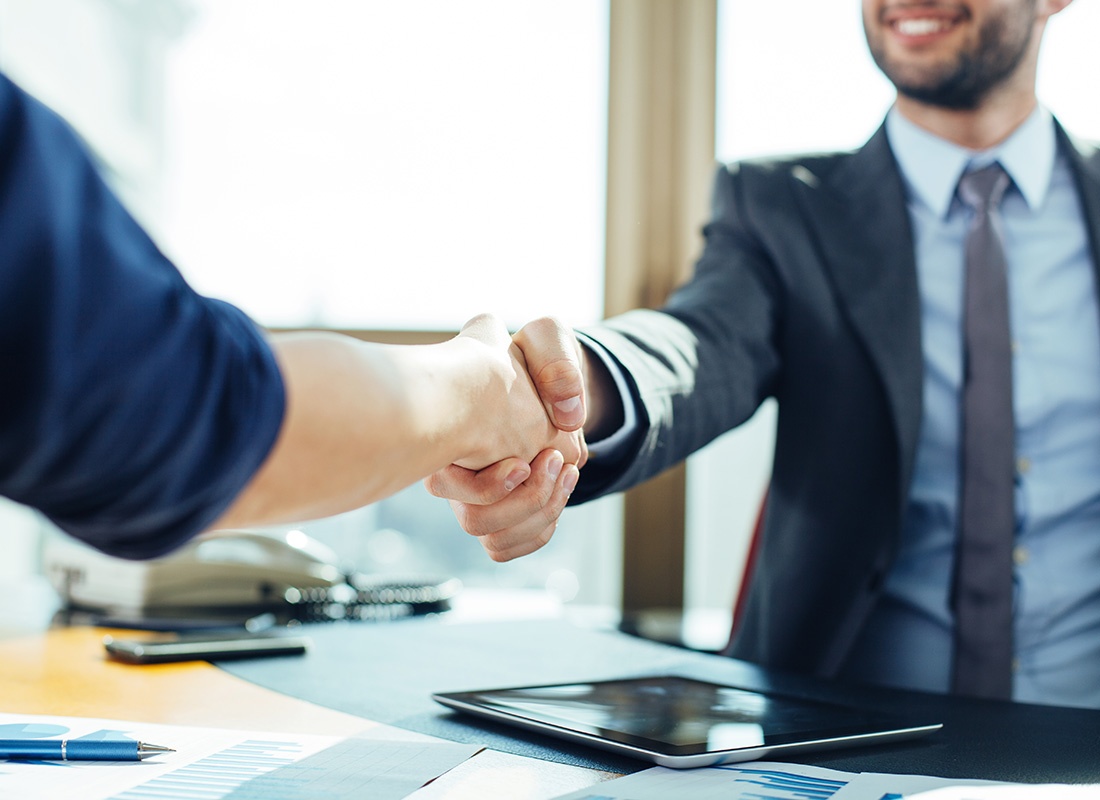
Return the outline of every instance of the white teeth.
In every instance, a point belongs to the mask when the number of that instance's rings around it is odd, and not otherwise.
[[[901,34],[909,36],[918,36],[931,34],[947,28],[948,26],[943,20],[935,19],[906,19],[896,22],[896,28]]]

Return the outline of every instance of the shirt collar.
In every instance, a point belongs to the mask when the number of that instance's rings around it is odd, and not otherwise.
[[[887,136],[910,192],[926,205],[941,219],[946,219],[959,178],[970,165],[981,167],[997,160],[1010,176],[1031,210],[1037,210],[1043,203],[1051,181],[1056,152],[1056,143],[1053,120],[1049,112],[1040,106],[1002,143],[986,151],[974,151],[940,138],[909,121],[896,108],[891,108],[886,119]]]

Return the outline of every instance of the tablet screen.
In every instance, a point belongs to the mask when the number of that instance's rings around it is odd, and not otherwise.
[[[436,700],[456,708],[553,732],[574,733],[586,739],[671,756],[694,756],[717,752],[771,750],[831,742],[841,743],[904,733],[914,736],[940,726],[907,721],[876,712],[674,676],[653,677],[545,686],[524,687],[435,695]]]

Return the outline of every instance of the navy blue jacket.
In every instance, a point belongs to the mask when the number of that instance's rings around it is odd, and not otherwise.
[[[285,400],[280,372],[261,331],[237,308],[196,294],[105,185],[81,141],[61,119],[0,74],[0,494],[38,509],[74,536],[114,555],[141,558],[163,554],[210,524],[232,501],[266,457],[281,426]]]

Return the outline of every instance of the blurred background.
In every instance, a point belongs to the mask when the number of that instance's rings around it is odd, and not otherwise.
[[[90,145],[107,177],[133,212],[199,291],[233,301],[266,327],[328,327],[386,341],[418,341],[447,336],[477,312],[493,311],[514,327],[546,313],[578,326],[631,306],[652,303],[687,273],[705,215],[713,163],[769,153],[857,147],[876,129],[893,96],[865,50],[858,3],[638,0],[314,0],[0,0],[0,69],[67,118]],[[719,632],[738,586],[738,568],[768,477],[775,409],[766,404],[752,422],[693,457],[669,495],[651,491],[646,502],[668,509],[671,522],[634,514],[619,496],[567,510],[552,543],[533,556],[499,566],[456,524],[447,505],[416,486],[362,511],[301,526],[363,572],[456,574],[468,586],[544,589],[563,604],[607,607],[675,605],[715,613]],[[1086,82],[1100,72],[1100,57],[1090,41],[1100,26],[1100,3],[1079,0],[1051,23],[1040,73],[1040,96],[1073,133],[1100,140],[1100,111]],[[8,557],[0,561],[0,583],[40,575],[44,543],[57,533],[35,513],[0,500],[0,531]],[[677,548],[671,594],[647,600],[645,569],[635,577],[623,541],[662,542]],[[666,247],[651,240],[668,208],[682,223]],[[641,247],[623,249],[622,236],[650,236]]]

